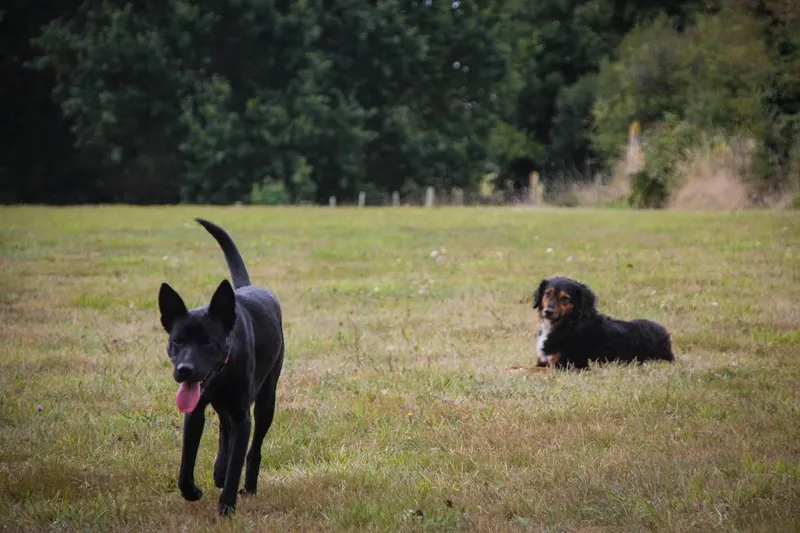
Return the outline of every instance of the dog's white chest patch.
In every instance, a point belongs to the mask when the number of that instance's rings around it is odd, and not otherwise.
[[[547,363],[547,357],[544,352],[544,348],[545,342],[551,330],[551,325],[550,321],[542,320],[537,340],[536,352],[540,363]]]

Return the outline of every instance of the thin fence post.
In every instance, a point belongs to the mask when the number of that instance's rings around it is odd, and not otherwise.
[[[539,176],[538,172],[534,171],[529,174],[529,199],[532,204],[536,205],[540,202],[539,195]]]
[[[435,195],[434,188],[430,186],[426,188],[425,207],[433,207],[435,203]]]
[[[336,207],[337,202],[336,201],[336,197],[334,196],[330,196],[329,199],[329,206],[333,208]]]
[[[362,192],[359,192],[358,201],[358,206],[360,207],[364,207],[365,203],[366,195],[364,191],[360,191]]]
[[[641,124],[637,121],[633,121],[629,127],[627,154],[625,154],[625,169],[627,174],[632,174],[640,170],[644,167],[644,153],[641,142]]]
[[[399,206],[400,204],[399,192],[395,190],[392,194],[392,206],[395,207]]]

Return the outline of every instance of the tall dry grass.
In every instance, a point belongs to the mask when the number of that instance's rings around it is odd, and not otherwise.
[[[740,149],[728,142],[720,142],[699,147],[688,156],[686,161],[678,167],[679,182],[683,184],[672,193],[668,207],[680,209],[719,210],[737,210],[756,206],[758,196],[752,186],[748,184],[747,169],[749,165],[752,148],[744,146]]]

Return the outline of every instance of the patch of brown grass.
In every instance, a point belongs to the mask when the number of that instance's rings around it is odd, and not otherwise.
[[[707,147],[698,151],[683,165],[679,168],[679,180],[682,184],[672,195],[669,202],[670,208],[694,210],[739,210],[755,206],[755,193],[748,185],[744,172],[747,162],[728,145],[716,147]]]
[[[580,206],[591,207],[607,205],[613,203],[626,202],[631,190],[630,183],[630,175],[622,172],[615,172],[610,182],[606,184],[598,182],[590,184],[582,184],[574,186],[574,193],[577,197]]]

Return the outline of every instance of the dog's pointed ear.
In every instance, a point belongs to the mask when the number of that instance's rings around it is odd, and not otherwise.
[[[225,279],[220,284],[212,297],[208,310],[209,315],[221,321],[226,331],[229,332],[233,329],[236,317],[235,308],[235,296],[234,291],[229,281]]]
[[[162,283],[159,292],[158,301],[161,317],[160,317],[162,325],[167,332],[171,332],[173,326],[176,320],[187,315],[188,311],[180,295],[166,283]]]
[[[542,279],[538,287],[533,293],[533,309],[538,309],[542,307],[542,301],[545,288],[548,280],[546,279]]]
[[[596,295],[585,285],[580,283],[577,293],[578,298],[577,307],[581,317],[590,317],[597,314],[596,307]]]

